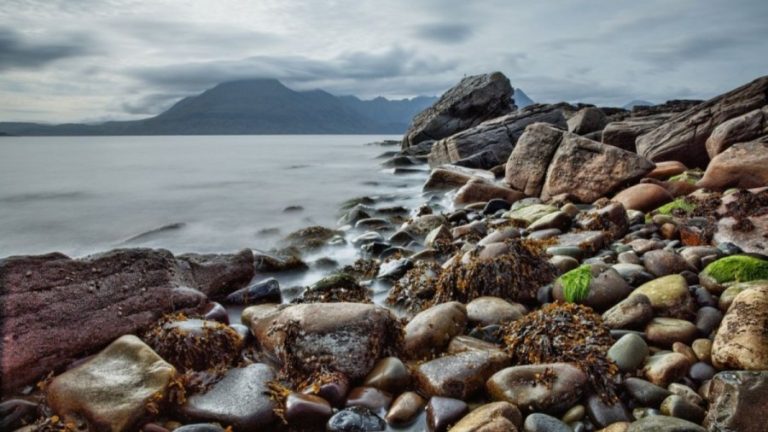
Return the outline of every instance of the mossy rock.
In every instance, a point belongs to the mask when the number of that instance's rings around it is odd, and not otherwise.
[[[589,289],[592,278],[591,266],[588,264],[584,264],[560,276],[557,281],[562,287],[565,300],[570,303],[581,303],[589,296]]]
[[[668,179],[668,181],[673,182],[684,182],[690,184],[694,184],[698,182],[703,176],[703,171],[699,170],[689,170],[677,175],[673,176]]]
[[[718,293],[722,292],[727,286],[735,283],[748,282],[757,280],[768,279],[768,261],[748,255],[734,255],[722,258],[711,263],[701,272],[699,276],[701,284],[709,290]]]
[[[693,212],[696,208],[696,204],[685,199],[685,197],[680,197],[660,207],[646,215],[646,223],[650,222],[654,214],[670,215],[674,216],[681,215],[687,215]]]

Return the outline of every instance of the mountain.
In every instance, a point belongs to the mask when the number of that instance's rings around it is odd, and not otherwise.
[[[250,79],[222,83],[198,95],[182,99],[166,111],[154,117],[133,121],[115,121],[92,125],[82,124],[47,125],[31,123],[0,123],[0,132],[15,135],[190,135],[229,134],[344,134],[403,133],[414,115],[433,103],[437,98],[422,97],[392,101],[382,98],[370,100],[361,100],[353,96],[338,97],[321,90],[293,91],[275,79]]]
[[[535,102],[526,95],[522,89],[515,88],[513,98],[518,109],[521,109],[534,104]]]
[[[643,100],[632,100],[623,106],[622,108],[629,110],[631,110],[636,106],[653,106],[657,104]]]

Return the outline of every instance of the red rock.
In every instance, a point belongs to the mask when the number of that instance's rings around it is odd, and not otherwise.
[[[667,179],[670,177],[681,174],[687,170],[687,167],[682,163],[678,161],[664,161],[656,163],[656,168],[646,175],[650,178],[661,179]]]
[[[627,209],[637,210],[645,212],[655,209],[673,200],[671,194],[664,188],[654,184],[646,183],[642,183],[630,187],[620,192],[613,197],[611,201],[619,202]]]
[[[750,142],[735,144],[722,153],[716,156],[710,163],[705,172],[704,177],[696,185],[696,187],[721,190],[733,187],[746,189],[762,187],[768,185],[768,135],[758,140]]]

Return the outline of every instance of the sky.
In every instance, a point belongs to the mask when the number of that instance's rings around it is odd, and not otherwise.
[[[248,78],[277,78],[293,89],[323,89],[334,94],[397,98],[440,94],[465,76],[499,70],[536,102],[570,101],[618,107],[636,98],[657,103],[676,98],[707,99],[768,73],[768,0],[235,0],[0,0],[0,121],[71,122],[142,118],[158,114],[183,97],[198,94],[220,82]]]

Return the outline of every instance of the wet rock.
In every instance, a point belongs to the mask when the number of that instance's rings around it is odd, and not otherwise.
[[[572,432],[572,429],[567,425],[558,419],[543,413],[534,413],[527,416],[525,420],[524,427],[524,432]]]
[[[487,390],[493,399],[505,401],[527,411],[539,411],[556,413],[568,408],[581,397],[582,387],[586,384],[587,376],[581,370],[568,363],[554,363],[537,365],[515,366],[501,370],[492,376],[486,383]],[[546,379],[547,385],[541,385],[540,380]]]
[[[392,425],[404,425],[412,422],[425,406],[426,402],[420,395],[414,392],[406,392],[398,396],[392,404],[385,418],[387,422]]]
[[[629,228],[629,220],[627,212],[620,203],[610,203],[602,207],[580,214],[577,220],[577,225],[585,230],[603,231],[612,240],[618,239],[624,236],[627,232]]]
[[[388,393],[373,387],[356,387],[351,390],[347,396],[346,407],[361,406],[369,409],[373,412],[386,412],[392,401],[392,395]]]
[[[472,179],[459,189],[456,194],[453,201],[457,205],[465,205],[478,202],[485,202],[494,199],[503,199],[510,202],[514,202],[524,197],[522,193],[509,188],[493,184],[481,179]]]
[[[318,396],[295,393],[291,393],[286,397],[284,416],[289,425],[303,427],[312,427],[324,423],[333,415],[333,411],[329,403],[324,399]]]
[[[633,372],[643,363],[649,352],[648,346],[641,337],[633,333],[629,333],[620,338],[610,349],[607,354],[608,358],[614,361],[622,372]]]
[[[275,278],[270,278],[254,284],[248,287],[243,288],[228,295],[225,300],[228,304],[233,304],[248,305],[262,303],[280,303],[282,299],[279,283]]]
[[[300,250],[314,250],[326,245],[335,237],[342,234],[340,231],[320,226],[310,226],[312,227],[303,228],[293,232],[287,236],[283,241],[283,246],[290,248],[297,248]]]
[[[663,401],[660,407],[661,413],[668,416],[684,419],[700,425],[706,413],[703,409],[685,400],[681,397],[676,395],[671,395]]]
[[[441,397],[431,397],[426,407],[427,419],[427,428],[429,432],[446,432],[451,425],[455,423],[467,413],[468,407],[466,403],[460,400],[456,399]]]
[[[764,106],[768,103],[768,98],[765,94],[768,87],[768,77],[761,77],[745,85],[716,97],[676,116],[659,127],[637,139],[637,150],[639,154],[654,161],[671,160],[679,161],[690,167],[706,167],[709,158],[706,152],[706,142],[717,126],[730,119]]]
[[[633,419],[628,409],[620,400],[613,403],[607,403],[596,395],[590,395],[587,399],[586,409],[589,416],[593,423],[599,427],[606,427],[611,424],[619,422],[632,421]]]
[[[10,399],[0,403],[0,430],[7,431],[14,431],[25,425],[33,423],[38,417],[38,404],[28,401],[20,399]]]
[[[760,431],[765,429],[765,418],[762,414],[768,401],[768,372],[724,371],[719,373],[712,379],[708,396],[709,408],[707,415],[704,421],[704,426],[711,431]]]
[[[650,301],[653,308],[657,315],[667,317],[680,317],[678,318],[692,317],[694,312],[694,302],[689,292],[687,283],[684,277],[680,275],[667,275],[643,284],[632,292],[631,296],[635,296],[641,294],[645,295]]]
[[[445,247],[451,244],[453,240],[453,236],[450,229],[443,225],[439,226],[441,227],[436,228],[429,233],[426,237],[425,242],[425,246],[429,248],[434,248]]]
[[[724,317],[715,337],[712,348],[712,361],[714,366],[720,369],[732,369],[763,370],[768,369],[768,334],[766,330],[768,326],[768,284],[763,284],[747,289],[736,296]]]
[[[410,375],[406,367],[401,360],[395,357],[387,357],[378,361],[374,367],[364,380],[363,385],[380,389],[393,394],[399,394],[410,382]]]
[[[491,215],[501,210],[509,210],[511,206],[510,202],[503,199],[494,199],[489,201],[488,201],[483,209],[482,213],[485,215]]]
[[[624,386],[629,394],[636,400],[645,406],[656,407],[660,405],[662,401],[672,394],[669,390],[639,378],[630,377],[624,380]]]
[[[253,275],[252,254],[248,250],[236,255],[206,256],[187,256],[186,260],[176,260],[169,251],[144,249],[120,249],[77,260],[59,254],[11,257],[0,260],[0,284],[5,288],[0,295],[3,316],[2,387],[5,392],[31,382],[50,370],[59,370],[84,353],[98,350],[122,335],[143,332],[165,313],[192,308],[208,303],[203,291],[215,295],[243,286]],[[48,311],[46,320],[38,320],[40,311]]]
[[[417,216],[403,225],[402,229],[409,235],[408,242],[414,238],[422,238],[429,234],[433,230],[443,225],[447,225],[448,223],[445,217],[441,215],[428,214],[428,215]],[[394,234],[390,241],[394,242]]]
[[[668,347],[677,342],[682,342],[688,344],[692,342],[698,334],[698,330],[694,324],[688,321],[679,319],[658,317],[651,320],[645,329],[646,337],[651,344],[663,347]]]
[[[181,426],[177,428],[173,429],[173,432],[225,432],[225,429],[219,425],[214,423],[200,423],[196,424],[190,424]],[[145,432],[148,432],[145,428]]]
[[[382,264],[376,277],[379,279],[384,279],[392,281],[396,281],[403,277],[408,271],[414,267],[413,261],[407,258],[402,258],[382,263]]]
[[[499,349],[471,349],[464,351],[446,355],[417,365],[414,369],[414,377],[422,394],[429,396],[438,396],[458,398],[464,400],[474,395],[483,388],[486,381],[495,373],[510,364],[510,359],[508,355]]]
[[[315,375],[308,385],[302,391],[303,394],[315,395],[320,397],[329,402],[332,406],[339,407],[345,403],[350,387],[349,378],[344,374],[337,372],[330,373],[320,372],[319,376]]]
[[[746,189],[762,187],[768,184],[768,141],[768,134],[760,140],[736,144],[714,158],[709,164],[702,179],[696,183],[696,187],[717,190],[724,190],[730,187],[742,188]]]
[[[423,187],[423,191],[446,191],[460,188],[470,180],[475,177],[479,177],[492,182],[495,178],[492,173],[482,170],[463,169],[459,167],[449,166],[443,166],[432,170],[428,178]]]
[[[416,315],[406,326],[404,330],[404,353],[409,357],[415,359],[429,357],[443,350],[454,336],[462,333],[467,323],[467,314],[466,307],[462,304],[455,301],[434,306]]]
[[[612,268],[602,265],[593,265],[585,264],[559,277],[555,282],[553,289],[553,297],[557,300],[583,304],[597,310],[606,310],[631,293],[632,289],[620,275]]]
[[[302,296],[292,301],[294,303],[321,303],[344,302],[371,303],[370,294],[367,289],[359,284],[354,276],[346,271],[342,271],[325,277],[306,289]]]
[[[344,374],[353,380],[365,378],[379,358],[386,357],[390,351],[396,351],[401,327],[389,311],[381,307],[368,304],[338,302],[340,303],[315,303],[288,306],[250,323],[251,330],[265,353],[280,363],[298,379],[320,370],[334,370]]]
[[[475,324],[483,326],[494,324],[501,324],[518,319],[527,312],[526,308],[522,305],[518,303],[511,303],[498,297],[486,296],[482,296],[473,300],[466,305],[467,317],[470,324]]]
[[[385,431],[386,427],[385,421],[373,413],[367,408],[358,406],[352,407],[339,411],[331,417],[326,425],[326,431],[331,432],[362,432]]]
[[[643,261],[646,268],[651,273],[657,277],[659,277],[682,272],[688,270],[694,270],[682,257],[674,252],[667,250],[653,250],[643,254]]]
[[[682,354],[673,352],[671,353],[661,353],[653,355],[647,358],[643,370],[645,377],[652,383],[661,386],[665,386],[686,376],[690,365],[688,358]]]
[[[602,315],[603,320],[605,325],[612,329],[626,329],[641,328],[653,318],[653,309],[650,300],[643,293],[631,296],[617,304]]]
[[[516,432],[522,425],[522,415],[517,407],[506,402],[493,402],[481,406],[475,409],[465,416],[449,430],[452,432]]]
[[[660,415],[654,415],[641,418],[641,419],[630,424],[626,432],[705,432],[704,428],[696,424],[686,420]]]
[[[673,196],[664,188],[658,185],[650,183],[642,183],[630,187],[621,191],[612,198],[612,201],[620,203],[627,209],[637,210],[647,212],[655,209],[673,200]]]
[[[133,335],[127,335],[118,339],[88,361],[54,378],[47,389],[47,401],[53,411],[66,420],[75,422],[79,419],[84,419],[95,430],[127,431],[135,428],[140,420],[150,413],[153,406],[157,410],[157,395],[162,399],[176,373],[175,369],[161,358],[148,346]]]
[[[204,320],[216,321],[226,325],[230,324],[229,323],[229,318],[227,310],[219,303],[215,302],[210,302],[203,307],[201,314]]]
[[[281,257],[275,256],[260,252],[256,252],[254,255],[254,263],[256,272],[263,273],[276,273],[297,270],[304,270],[308,268],[307,264],[303,262],[300,258],[293,256]]]
[[[403,139],[402,148],[406,149],[427,140],[436,140],[447,137],[457,132],[474,126],[482,122],[508,113],[512,110],[511,99],[514,92],[507,78],[500,71],[495,73],[465,77],[456,85],[443,94],[437,102],[430,107],[415,116]]]

